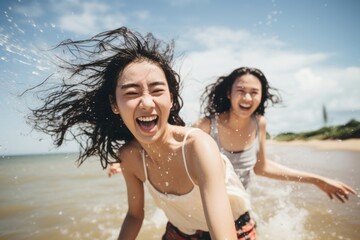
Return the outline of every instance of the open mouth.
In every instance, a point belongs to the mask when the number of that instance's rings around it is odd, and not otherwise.
[[[241,104],[240,107],[241,110],[250,110],[251,109],[251,105],[249,104]]]
[[[136,121],[140,127],[143,131],[149,131],[155,127],[158,121],[158,116],[148,116],[144,117],[140,117],[136,119]]]

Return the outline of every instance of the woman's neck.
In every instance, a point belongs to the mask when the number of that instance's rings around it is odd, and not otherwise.
[[[222,124],[228,128],[235,130],[241,130],[245,128],[248,128],[252,121],[251,117],[241,117],[237,115],[230,110],[230,111],[227,112],[222,114],[221,116],[221,120]]]
[[[173,154],[179,145],[174,136],[175,132],[175,127],[169,124],[168,125],[166,129],[159,139],[152,143],[140,143],[140,144],[147,154],[153,161],[157,161],[161,159],[167,158],[169,154]]]

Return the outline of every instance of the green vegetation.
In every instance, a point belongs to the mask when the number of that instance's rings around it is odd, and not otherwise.
[[[304,140],[319,140],[334,139],[341,140],[353,138],[360,138],[360,122],[353,119],[344,125],[324,127],[314,131],[297,133],[288,132],[286,133],[282,133],[274,137],[274,140],[281,141]]]

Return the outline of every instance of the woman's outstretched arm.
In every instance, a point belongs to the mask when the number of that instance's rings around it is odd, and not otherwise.
[[[309,183],[313,184],[323,191],[332,199],[335,197],[342,202],[346,202],[349,198],[349,194],[356,194],[356,191],[347,185],[339,181],[315,174],[290,168],[280,164],[272,161],[266,157],[266,122],[264,117],[261,117],[259,122],[260,130],[260,148],[257,162],[254,168],[255,174],[274,179],[290,181],[298,182]]]

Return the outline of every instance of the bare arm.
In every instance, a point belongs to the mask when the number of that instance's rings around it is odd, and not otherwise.
[[[334,196],[342,202],[344,202],[349,199],[349,193],[356,194],[355,190],[343,183],[339,181],[334,180],[321,176],[303,171],[296,170],[282,165],[278,163],[272,161],[266,158],[266,153],[265,149],[266,141],[266,124],[265,119],[261,116],[260,123],[260,150],[258,156],[258,160],[254,168],[254,172],[258,175],[270,178],[281,180],[309,183],[314,184],[327,194],[332,200]]]
[[[120,231],[118,239],[125,239],[127,240],[136,238],[141,228],[144,217],[144,192],[143,183],[136,175],[134,171],[133,159],[127,159],[131,161],[128,161],[125,159],[130,155],[125,153],[121,156],[123,160],[121,164],[122,172],[126,182],[127,190],[128,206],[128,210]]]
[[[220,157],[220,153],[216,144],[210,136],[200,131],[196,131],[196,139],[187,154],[192,156],[193,161],[190,162],[190,171],[195,178],[200,189],[204,211],[210,233],[212,239],[236,239],[236,232],[234,224],[234,219],[232,215],[230,203],[226,192],[225,183],[225,167],[223,161]]]

